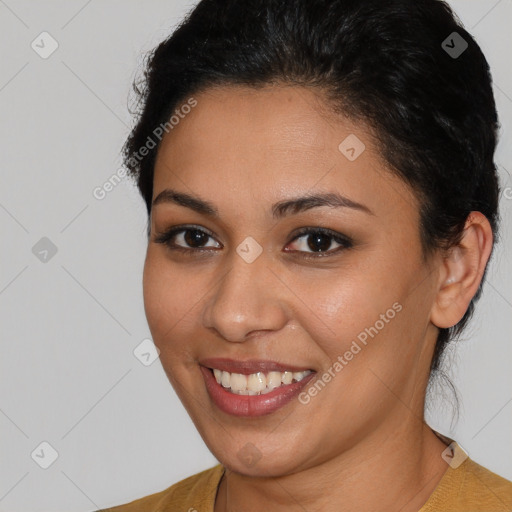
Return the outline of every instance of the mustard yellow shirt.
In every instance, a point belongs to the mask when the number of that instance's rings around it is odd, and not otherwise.
[[[512,512],[512,483],[478,464],[466,456],[458,444],[453,442],[453,462],[449,467],[428,500],[418,512]],[[106,509],[97,512],[214,512],[214,505],[219,483],[224,472],[224,466],[218,465],[189,477],[160,492],[136,500],[126,504]],[[458,458],[463,459],[462,463],[456,467]]]

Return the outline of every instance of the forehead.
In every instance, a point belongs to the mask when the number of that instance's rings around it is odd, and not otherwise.
[[[203,151],[211,150],[211,144],[217,149],[215,154],[220,157],[224,148],[228,148],[232,151],[241,150],[255,156],[259,154],[258,148],[264,145],[266,149],[278,153],[293,149],[298,150],[302,153],[309,151],[317,153],[326,149],[330,146],[329,128],[334,120],[320,94],[304,87],[282,86],[268,86],[260,88],[253,88],[237,86],[224,86],[206,90],[195,96],[197,105],[188,116],[164,138],[163,146],[172,145],[172,141],[178,135],[181,143],[186,143],[189,147],[199,145]]]
[[[198,103],[163,139],[155,166],[153,198],[167,186],[186,188],[195,191],[203,197],[211,197],[213,193],[218,203],[232,203],[234,194],[248,205],[255,202],[274,201],[306,192],[335,190],[358,201],[374,205],[386,216],[394,209],[418,209],[416,199],[407,185],[387,169],[386,165],[375,147],[371,132],[365,125],[334,114],[319,92],[303,87],[277,86],[258,88],[227,86],[207,90],[193,96]]]

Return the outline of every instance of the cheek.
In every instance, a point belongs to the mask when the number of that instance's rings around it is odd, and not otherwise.
[[[380,268],[375,265],[367,268],[363,265],[357,266],[353,265],[331,270],[329,275],[325,275],[320,279],[302,282],[299,295],[307,298],[302,306],[298,303],[301,309],[299,322],[320,347],[325,354],[332,360],[349,349],[353,341],[358,339],[363,342],[370,336],[368,330],[375,335],[375,323],[380,339],[385,332],[390,332],[393,323],[399,322],[397,311],[399,306],[392,307],[403,295],[404,284],[393,278],[387,267],[381,264]]]
[[[162,274],[164,273],[164,266],[159,263],[157,258],[153,256],[149,248],[144,265],[143,280],[143,294],[145,311],[148,324],[153,335],[154,342],[159,346],[160,337],[166,328],[166,312],[170,306],[169,299],[173,296],[169,293],[170,289],[167,281]]]
[[[187,386],[193,386],[189,381],[191,377],[183,366],[194,365],[194,358],[191,353],[193,328],[190,324],[195,311],[194,307],[202,296],[190,283],[190,276],[184,272],[178,272],[171,266],[167,260],[156,251],[149,249],[146,258],[143,275],[143,292],[145,312],[153,341],[160,351],[159,357],[164,370],[176,392],[180,395],[182,386],[188,382]]]
[[[159,254],[149,248],[144,265],[143,280],[143,294],[145,311],[149,327],[153,336],[153,340],[162,353],[172,345],[169,341],[180,339],[179,332],[183,330],[194,311],[194,306],[201,297],[188,274],[184,272],[178,272]]]

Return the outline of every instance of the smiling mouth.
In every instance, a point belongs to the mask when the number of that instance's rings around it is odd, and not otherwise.
[[[303,388],[315,378],[316,370],[303,366],[295,366],[291,364],[259,359],[245,360],[226,358],[209,358],[198,361],[209,397],[220,410],[232,416],[245,417],[263,416],[274,412],[292,402],[296,398]]]
[[[281,372],[277,371],[263,372],[259,372],[248,374],[233,373],[215,368],[210,368],[218,384],[222,386],[225,390],[238,395],[247,395],[252,396],[266,394],[281,387],[286,386],[295,382],[299,382],[313,372],[309,370],[295,372],[287,371]]]

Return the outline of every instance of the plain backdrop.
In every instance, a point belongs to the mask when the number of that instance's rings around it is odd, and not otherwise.
[[[0,512],[84,512],[127,502],[158,491],[217,462],[202,441],[167,380],[159,360],[146,367],[135,355],[142,341],[150,337],[142,302],[142,270],[146,244],[146,211],[133,185],[125,179],[99,201],[92,193],[121,168],[120,150],[132,122],[127,106],[128,94],[144,53],[166,37],[193,4],[180,0],[76,0],[56,1],[0,0],[0,216],[1,238],[0,269],[0,315],[1,343],[0,368]],[[451,355],[447,369],[461,396],[460,420],[452,422],[451,398],[444,388],[436,390],[430,403],[428,422],[441,432],[457,440],[475,461],[512,480],[512,320],[512,236],[512,177],[512,76],[509,58],[512,48],[512,0],[458,0],[450,3],[481,46],[491,66],[502,129],[497,159],[502,177],[502,237],[489,270],[488,281],[471,327]]]

